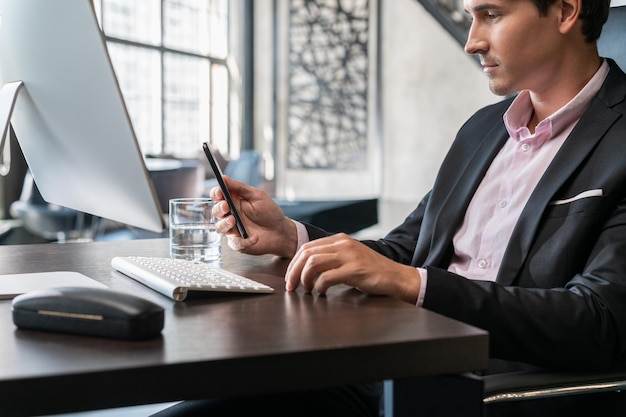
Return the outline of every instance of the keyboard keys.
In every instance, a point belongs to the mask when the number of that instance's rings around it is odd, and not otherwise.
[[[114,269],[177,301],[183,301],[187,296],[189,291],[229,292],[252,293],[270,293],[274,291],[271,287],[206,263],[159,257],[131,257],[116,257],[112,259],[111,264]]]

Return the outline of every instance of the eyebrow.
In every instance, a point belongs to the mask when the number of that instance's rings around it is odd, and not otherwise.
[[[485,10],[496,9],[500,9],[501,7],[502,6],[496,4],[490,3],[485,3],[475,6],[473,9],[469,10],[464,10],[468,13],[474,12],[475,13],[480,12]]]

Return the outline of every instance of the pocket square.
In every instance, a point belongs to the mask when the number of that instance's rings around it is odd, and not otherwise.
[[[570,203],[584,198],[595,197],[599,197],[603,196],[603,189],[591,189],[593,190],[588,190],[581,193],[573,197],[566,199],[561,200],[557,200],[550,202],[550,205],[561,205]]]

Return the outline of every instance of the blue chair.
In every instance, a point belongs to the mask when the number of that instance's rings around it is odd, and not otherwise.
[[[261,156],[259,152],[255,150],[243,150],[238,159],[231,160],[226,166],[224,173],[225,175],[254,187],[258,187],[261,182]]]

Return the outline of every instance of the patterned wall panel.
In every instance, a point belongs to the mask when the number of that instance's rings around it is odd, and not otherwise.
[[[287,154],[287,169],[344,170],[361,169],[368,164],[368,93],[368,82],[370,60],[368,56],[370,37],[370,4],[368,0],[291,0],[289,4],[288,61]]]

